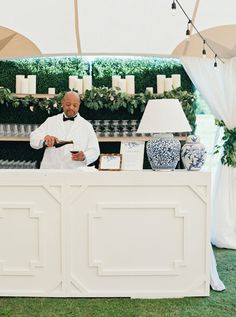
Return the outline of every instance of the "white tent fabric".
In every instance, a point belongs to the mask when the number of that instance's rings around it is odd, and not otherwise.
[[[236,75],[236,57],[225,61],[225,63],[219,63],[217,69],[214,69],[211,61],[198,58],[184,57],[182,62],[188,74],[196,87],[207,102],[214,115],[225,122],[227,128],[232,129],[236,127],[236,112],[235,108],[236,102],[236,93],[235,89]],[[234,168],[222,165],[220,162],[214,183],[214,189],[212,197],[212,243],[218,247],[236,249],[236,172]]]
[[[51,55],[73,55],[78,54],[91,55],[140,55],[177,56],[189,55],[200,56],[202,49],[202,39],[196,35],[196,31],[191,27],[191,42],[185,42],[185,33],[188,21],[186,17],[177,5],[176,15],[172,17],[171,8],[172,0],[121,0],[117,1],[111,0],[42,0],[38,1],[26,0],[0,0],[1,5],[0,16],[1,26],[8,29],[15,34],[20,35],[32,42],[39,50],[30,49],[26,52],[21,52],[19,42],[12,46],[11,50],[7,50],[4,43],[1,48],[1,43],[4,39],[0,31],[0,57],[5,58],[14,56]],[[228,57],[235,53],[236,49],[236,0],[223,1],[207,0],[179,0],[179,1],[191,20],[197,28],[218,52],[220,57]],[[13,35],[7,45],[16,39]],[[213,56],[209,49],[208,56]]]

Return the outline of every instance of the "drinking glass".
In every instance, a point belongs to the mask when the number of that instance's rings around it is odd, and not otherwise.
[[[103,124],[104,128],[104,134],[105,136],[109,136],[110,132],[109,126],[110,124],[110,120],[104,120]]]
[[[122,120],[123,135],[127,135],[128,133],[128,120]]]
[[[5,136],[11,136],[11,131],[10,124],[5,124],[4,127],[5,132],[4,133]]]
[[[18,134],[17,125],[15,124],[10,124],[10,129],[12,137],[13,136],[17,136]]]
[[[19,136],[25,136],[25,132],[24,125],[22,124],[17,124],[18,137]]]
[[[4,124],[0,124],[0,136],[4,136]]]
[[[95,132],[99,135],[101,131],[101,129],[100,120],[95,120],[94,125],[95,123]]]
[[[25,136],[30,136],[31,132],[32,132],[31,129],[31,124],[25,124],[24,126],[25,132]]]
[[[30,169],[31,162],[30,161],[26,161],[24,165],[25,170],[26,169]]]
[[[136,135],[137,127],[137,120],[131,120],[131,124],[132,128],[131,129],[132,135]]]
[[[119,134],[118,126],[119,124],[119,120],[112,120],[112,123],[114,128],[113,132],[114,130],[114,136],[118,136]]]

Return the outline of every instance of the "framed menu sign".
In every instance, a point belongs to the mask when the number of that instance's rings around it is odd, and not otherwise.
[[[143,168],[144,152],[145,142],[143,141],[129,141],[127,142],[121,142],[121,147],[120,152],[122,155],[122,170],[142,170]]]
[[[99,163],[99,170],[109,171],[107,170],[113,171],[117,171],[121,170],[122,159],[122,155],[120,154],[100,154]]]

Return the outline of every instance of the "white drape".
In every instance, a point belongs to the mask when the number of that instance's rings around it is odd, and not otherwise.
[[[197,58],[185,57],[181,60],[185,69],[195,86],[208,104],[214,116],[219,119],[223,120],[228,129],[232,129],[236,127],[236,91],[235,87],[236,81],[236,57],[225,61],[225,63],[218,62],[218,67],[214,69],[212,60]],[[223,248],[229,248],[236,249],[236,194],[235,169],[223,165],[219,162],[213,183],[212,206],[212,243],[217,246]],[[211,251],[211,285],[214,290],[224,290],[224,285],[218,275],[214,254]]]
[[[184,57],[181,61],[186,71],[194,84],[208,104],[212,112],[217,119],[222,119],[228,128],[231,129],[236,127],[236,57],[226,60],[224,64],[218,61],[218,67],[214,69],[212,60],[199,58]],[[212,207],[212,243],[218,247],[236,249],[236,181],[235,183],[236,170],[233,168],[225,166],[219,163],[213,184]]]

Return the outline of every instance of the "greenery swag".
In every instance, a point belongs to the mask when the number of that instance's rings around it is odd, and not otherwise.
[[[118,90],[118,91],[111,88],[103,87],[94,88],[90,91],[87,90],[85,94],[81,96],[83,107],[89,110],[111,112],[115,112],[122,109],[127,113],[133,115],[137,110],[142,113],[149,99],[172,98],[177,98],[181,103],[184,111],[194,132],[196,119],[195,112],[195,96],[190,92],[185,91],[180,88],[164,93],[160,95],[152,94],[149,92],[141,93],[133,95],[129,95]],[[30,114],[44,112],[46,112],[46,116],[50,116],[59,113],[61,110],[61,101],[65,92],[62,92],[52,98],[47,98],[39,99],[30,95],[23,98],[19,98],[8,89],[6,88],[0,88],[0,104],[4,105],[9,109],[16,109],[21,108],[25,109],[28,114],[28,123],[35,123],[30,121]],[[37,121],[43,121],[42,118]],[[119,119],[125,119],[124,117]]]
[[[219,153],[220,148],[223,147],[223,153],[221,159],[222,164],[227,166],[236,167],[236,128],[232,129],[228,129],[223,121],[224,120],[220,120],[216,119],[215,121],[216,125],[217,125],[224,128],[224,134],[222,138],[223,142],[224,142],[223,145],[216,145],[214,154]]]

